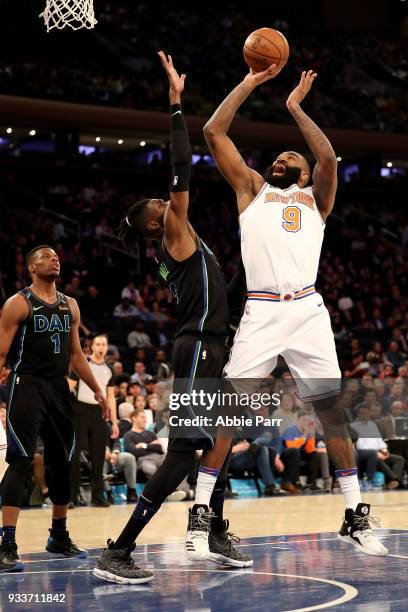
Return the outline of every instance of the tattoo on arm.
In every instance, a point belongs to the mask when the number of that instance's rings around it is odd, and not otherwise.
[[[335,153],[329,141],[323,132],[314,122],[302,109],[299,104],[297,106],[291,109],[290,111],[294,119],[298,125],[309,147],[317,161],[327,158],[335,158]]]

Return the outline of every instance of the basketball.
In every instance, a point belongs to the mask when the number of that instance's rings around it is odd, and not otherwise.
[[[244,58],[249,68],[256,72],[260,72],[267,69],[272,64],[276,64],[278,70],[282,69],[288,61],[289,53],[289,45],[284,35],[277,30],[270,28],[259,28],[251,33],[245,41],[243,50]]]

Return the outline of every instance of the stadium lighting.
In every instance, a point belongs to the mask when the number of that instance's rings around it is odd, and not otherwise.
[[[9,135],[10,134],[14,131],[13,130],[10,126],[9,129],[8,127],[6,131]]]
[[[29,131],[29,135],[31,136],[35,136],[36,135],[36,131],[37,130],[33,129]]]
[[[97,136],[95,139],[96,142],[100,142],[101,141],[101,137]]]
[[[123,144],[124,140],[123,142],[123,139],[120,139],[117,141],[119,145]]]
[[[337,156],[336,160],[337,158],[337,161],[340,161],[338,162],[342,161],[342,157],[341,156]]]
[[[140,140],[140,146],[143,147],[146,145],[146,141],[142,140],[141,142]]]
[[[388,163],[386,164],[388,168],[391,168],[393,165],[393,163],[389,161],[390,162],[386,162]]]

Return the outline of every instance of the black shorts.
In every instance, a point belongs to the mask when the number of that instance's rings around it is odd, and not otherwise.
[[[228,355],[225,343],[222,339],[199,338],[191,335],[183,335],[174,342],[172,354],[172,363],[174,371],[174,378],[173,393],[187,393],[196,387],[195,380],[205,379],[208,383],[212,378],[215,388],[222,377],[223,368],[227,360]],[[177,432],[170,426],[169,444],[168,449],[174,451],[185,452],[202,449],[203,450],[212,448],[214,444],[213,437],[203,428],[197,428],[189,427],[184,437],[178,427]],[[192,408],[181,408],[177,411],[180,416],[193,417]]]
[[[20,457],[33,458],[36,451],[38,437],[42,438],[44,445],[44,461],[46,465],[51,465],[56,462],[64,462],[71,461],[74,449],[75,440],[73,424],[73,405],[67,380],[63,378],[54,380],[41,378],[30,375],[11,373],[8,381],[7,424],[7,450],[6,461],[10,463]]]

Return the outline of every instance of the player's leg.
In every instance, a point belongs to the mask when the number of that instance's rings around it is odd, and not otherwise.
[[[25,484],[31,472],[31,465],[35,452],[43,411],[42,398],[38,388],[37,381],[34,377],[11,374],[8,381],[7,401],[7,449],[6,460],[9,465],[3,477],[0,487],[0,494],[2,498],[2,516],[3,526],[2,541],[0,545],[0,570],[21,571],[24,565],[19,561],[16,542],[16,527],[23,498]]]
[[[7,468],[6,456],[7,446],[7,439],[6,432],[0,419],[0,483],[2,479]]]
[[[231,446],[214,488],[210,501],[210,506],[213,514],[209,536],[209,549],[210,551],[209,560],[226,566],[237,567],[248,567],[253,565],[253,558],[248,554],[242,553],[235,545],[240,539],[229,532],[229,521],[223,517],[223,511],[229,466],[231,457]]]
[[[338,536],[352,543],[363,552],[372,555],[385,555],[388,551],[373,534],[369,521],[370,506],[361,502],[354,447],[352,443],[344,412],[337,399],[340,388],[341,374],[339,368],[329,314],[322,302],[322,297],[316,294],[288,305],[294,307],[292,329],[287,349],[282,353],[292,374],[296,380],[300,397],[305,401],[311,402],[322,425],[328,455],[334,465],[345,503],[345,520]]]
[[[73,420],[73,409],[68,384],[65,378],[53,381],[43,381],[43,393],[47,400],[47,409],[41,428],[41,434],[44,444],[44,461],[50,472],[49,496],[53,504],[52,513],[52,521],[49,537],[46,546],[46,551],[70,557],[77,557],[82,558],[87,556],[87,551],[79,548],[72,540],[67,529],[67,512],[70,499],[70,480],[71,462],[74,451],[75,443]]]
[[[180,451],[170,449],[160,467],[147,483],[129,520],[116,541],[108,540],[108,547],[98,559],[93,575],[103,579],[123,584],[136,584],[150,581],[153,577],[153,573],[139,568],[135,564],[130,554],[134,548],[137,538],[156,513],[169,494],[175,490],[192,469],[195,459],[195,449],[191,446],[183,448],[183,440],[172,440],[172,448],[180,448]]]
[[[70,498],[74,505],[87,505],[80,495],[81,452],[88,447],[89,432],[90,424],[90,415],[85,413],[81,403],[75,401],[74,408],[74,414],[73,418],[75,437],[75,448],[71,463],[71,472],[70,476],[71,488],[71,493]]]

